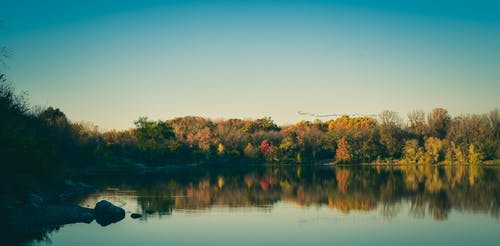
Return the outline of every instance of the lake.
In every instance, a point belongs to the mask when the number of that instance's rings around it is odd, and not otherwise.
[[[497,245],[500,241],[500,168],[476,166],[330,166],[262,165],[250,166],[227,165],[215,167],[193,167],[176,169],[154,173],[85,176],[80,179],[99,188],[100,192],[80,199],[81,206],[94,207],[96,202],[105,199],[126,210],[126,217],[122,221],[103,227],[95,222],[66,225],[47,233],[44,238],[33,241],[32,245]],[[142,218],[132,219],[130,213],[142,214]]]

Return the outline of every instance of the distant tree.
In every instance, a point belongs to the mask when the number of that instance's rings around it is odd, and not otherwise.
[[[245,120],[235,119],[231,119],[227,120],[221,120],[216,122],[214,127],[211,133],[212,140],[218,141],[224,145],[226,151],[232,152],[236,152],[240,153],[245,148],[248,141],[248,135],[243,132],[243,128],[245,124]]]
[[[288,159],[300,159],[302,162],[302,159],[313,162],[316,161],[317,157],[321,155],[324,148],[323,143],[324,145],[325,132],[322,131],[322,129],[327,127],[317,123],[312,123],[308,121],[301,121],[297,123],[287,127],[283,128],[282,131],[285,135],[280,146],[280,149],[284,150],[284,153]]]
[[[225,148],[223,144],[221,143],[219,143],[217,149],[217,153],[219,156],[223,156],[225,153]]]
[[[6,65],[5,62],[10,56],[10,54],[6,46],[0,45],[0,68]],[[1,29],[3,24],[0,20],[0,27]],[[0,69],[0,78],[2,74],[3,76],[3,73]]]
[[[184,117],[179,117],[165,122],[171,125],[178,141],[185,143],[186,139],[189,134],[194,135],[206,128],[212,129],[214,127],[214,123],[211,121],[202,117],[192,116],[188,116]],[[197,145],[197,143],[189,143],[193,145]]]
[[[139,141],[154,141],[155,143],[159,143],[165,140],[174,139],[175,136],[172,129],[171,125],[165,122],[161,121],[149,121],[147,117],[141,117],[136,121],[134,122],[136,129],[136,134]]]
[[[242,130],[246,133],[254,133],[258,131],[279,131],[280,129],[274,122],[271,118],[272,117],[263,117],[265,118],[261,118],[254,121],[250,121],[245,124]]]
[[[305,153],[310,153],[309,155],[312,161],[316,161],[318,155],[321,150],[324,136],[324,133],[313,125],[309,126],[311,127],[306,128],[302,136],[303,148]]]
[[[443,108],[436,108],[429,114],[428,118],[428,122],[430,133],[431,135],[439,138],[442,139],[446,136],[451,119],[449,115],[447,110]]]
[[[459,116],[452,119],[449,125],[446,139],[451,142],[454,142],[466,151],[470,144],[473,144],[476,149],[483,154],[485,159],[491,159],[495,158],[497,150],[499,147],[499,139],[495,135],[495,130],[490,117],[487,115],[467,115],[463,116]]]
[[[466,158],[467,156],[466,152],[463,151],[461,147],[455,144],[456,143],[452,141],[450,142],[448,141],[445,148],[446,150],[444,163],[447,164],[464,164],[468,162]]]
[[[282,159],[284,159],[288,161],[293,161],[298,153],[299,154],[300,154],[299,143],[298,144],[297,133],[294,131],[290,131],[284,134],[286,134],[286,135],[282,140],[279,146],[279,149],[282,156]]]
[[[353,128],[354,124],[353,119],[346,115],[344,115],[334,120],[330,120],[328,123],[328,130],[331,131],[344,131]]]
[[[205,152],[209,151],[213,143],[213,138],[211,128],[207,127],[205,127],[199,131],[194,135],[187,134],[189,135],[187,136],[191,136],[191,138],[188,138],[188,143],[189,142],[196,145],[199,149]]]
[[[142,117],[133,123],[136,125],[135,133],[137,140],[137,145],[141,152],[140,155],[145,161],[152,162],[160,162],[165,161],[166,155],[168,151],[169,141],[174,139],[175,135],[172,128],[170,124],[162,121],[149,121],[146,117]]]
[[[426,133],[426,128],[425,115],[424,111],[420,110],[416,110],[411,112],[408,114],[409,125],[408,129],[409,133],[414,135],[415,137],[422,138]]]
[[[492,128],[493,138],[500,140],[500,108],[496,108],[489,113],[488,118],[490,122]]]
[[[382,126],[387,127],[401,127],[402,121],[402,120],[397,112],[386,110],[379,114],[379,120]]]
[[[246,147],[244,149],[244,156],[248,158],[255,159],[258,157],[258,149],[254,147],[251,143],[248,143]]]
[[[69,126],[69,122],[65,114],[58,108],[49,107],[43,111],[39,114],[39,118],[40,118],[46,122],[51,126],[53,126],[59,128],[66,128]]]
[[[263,140],[260,145],[260,152],[265,156],[270,156],[273,152],[273,147],[269,140]]]
[[[471,144],[469,145],[468,154],[468,163],[471,164],[476,165],[474,164],[479,164],[482,162],[483,158],[482,154],[476,150],[473,144]]]
[[[419,145],[419,141],[415,139],[409,139],[411,140],[406,140],[405,143],[403,150],[403,156],[401,160],[402,163],[407,164],[415,164],[419,162],[421,158],[423,153],[422,149]]]
[[[492,147],[493,153],[488,153],[491,151],[487,151],[486,156],[486,158],[491,159],[500,159],[500,109],[496,108],[490,112],[488,117],[490,122],[491,128],[491,133],[492,131],[490,144]]]
[[[441,160],[443,143],[442,142],[439,138],[431,137],[430,137],[425,140],[425,152],[423,158],[423,163],[428,164],[433,164],[437,163]]]
[[[340,162],[347,162],[351,160],[350,147],[346,137],[344,136],[338,141],[336,153],[336,160]]]
[[[7,119],[7,115],[15,115],[19,116],[20,115],[25,115],[29,111],[29,107],[27,103],[27,95],[25,92],[17,93],[12,85],[7,80],[5,74],[0,74],[0,114],[5,115],[1,118]]]

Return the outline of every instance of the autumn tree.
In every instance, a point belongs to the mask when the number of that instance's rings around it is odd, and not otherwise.
[[[322,153],[324,146],[323,147],[325,133],[321,130],[327,128],[317,122],[313,123],[308,121],[301,121],[297,123],[287,127],[283,127],[282,131],[285,135],[280,146],[280,147],[284,152],[289,159],[313,161],[314,162]]]
[[[478,164],[479,164],[482,162],[483,158],[482,154],[476,150],[474,145],[472,144],[470,144],[468,150],[468,163],[473,165]]]
[[[385,127],[396,127],[400,128],[402,123],[402,120],[397,112],[388,110],[386,110],[379,114],[379,120],[381,125]]]
[[[425,152],[423,158],[423,162],[426,164],[433,164],[437,163],[441,160],[442,154],[442,149],[443,145],[442,141],[438,138],[432,137],[430,137],[425,140]]]
[[[336,160],[339,162],[346,162],[350,161],[351,157],[350,150],[351,152],[350,147],[346,137],[344,136],[338,141],[336,153]]]
[[[243,151],[245,157],[252,159],[257,159],[259,150],[252,145],[251,143],[247,143],[247,144]]]
[[[273,152],[273,147],[269,140],[263,140],[260,145],[260,151],[264,156],[268,156],[272,154]]]
[[[279,131],[280,129],[274,122],[271,118],[272,117],[263,117],[265,118],[261,118],[254,121],[248,121],[245,125],[243,129],[244,132],[249,133],[253,133],[257,131]]]
[[[484,154],[485,159],[494,159],[499,146],[499,139],[495,135],[494,123],[493,125],[491,115],[462,115],[452,119],[449,126],[446,139],[451,142],[455,142],[459,146],[466,151],[469,145],[473,144],[477,150]]]
[[[439,138],[442,139],[446,136],[447,132],[451,119],[449,115],[447,110],[443,108],[436,108],[429,114],[428,118],[428,122],[430,133],[431,135]]]
[[[446,141],[445,152],[446,150],[445,155],[444,163],[447,164],[464,164],[468,162],[467,159],[467,153],[463,150],[461,146],[457,145],[456,143],[452,141],[448,141],[447,143]]]
[[[328,131],[323,138],[322,149],[333,151],[336,152],[337,142],[344,136],[349,139],[351,162],[370,162],[376,159],[381,153],[378,124],[375,119],[368,117],[356,117],[352,118],[348,116],[342,116],[336,119],[328,121]]]
[[[416,110],[409,113],[408,116],[409,123],[408,130],[409,133],[420,139],[422,139],[424,135],[425,135],[427,130],[427,126],[425,120],[425,115],[424,111],[420,110]]]
[[[299,147],[298,138],[297,133],[294,131],[290,131],[284,134],[286,134],[286,135],[282,140],[279,146],[278,147],[283,159],[289,161],[295,161],[293,160],[297,158],[298,155],[300,157],[302,154]],[[302,162],[302,158],[299,158],[300,159],[298,162]]]
[[[245,125],[245,121],[238,119],[230,119],[228,120],[221,120],[216,122],[214,128],[212,132],[214,138],[225,146],[226,150],[230,152],[238,152],[244,148],[248,142],[248,136],[242,131]]]
[[[418,163],[421,159],[423,154],[423,150],[422,149],[419,145],[419,141],[415,139],[409,139],[411,140],[406,140],[403,149],[403,156],[401,160],[402,163],[407,164],[414,164]]]
[[[490,155],[489,153],[486,153],[486,158],[490,158],[492,159],[496,158],[500,158],[500,109],[496,108],[489,113],[489,117],[488,117],[490,122],[492,134],[491,139],[492,137],[491,146],[492,144],[494,150],[494,154]]]

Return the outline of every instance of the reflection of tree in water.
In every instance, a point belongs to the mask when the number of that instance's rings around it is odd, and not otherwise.
[[[141,196],[137,197],[137,202],[142,211],[139,211],[143,214],[147,214],[148,211],[156,211],[161,215],[170,215],[172,212],[173,207],[173,203],[171,197],[166,197],[160,196],[154,197],[139,197]]]
[[[215,206],[244,207],[271,206],[280,201],[293,202],[300,206],[319,206],[324,205],[346,213],[350,211],[368,211],[380,208],[383,216],[391,218],[399,214],[403,203],[409,203],[410,214],[417,217],[424,217],[427,213],[437,220],[445,220],[452,209],[458,211],[487,212],[498,219],[500,203],[500,175],[497,169],[474,166],[446,166],[442,167],[426,165],[416,166],[362,167],[322,167],[316,168],[305,166],[300,167],[300,176],[296,166],[258,166],[236,171],[229,168],[209,168],[186,172],[180,171],[154,178],[147,176],[142,179],[135,179],[135,183],[130,183],[130,179],[123,183],[123,189],[136,189],[138,204],[142,211],[151,210],[168,215],[177,209],[186,210],[206,209]],[[470,182],[472,176],[475,182]]]
[[[447,219],[448,214],[450,209],[451,209],[451,206],[448,200],[448,196],[446,192],[445,191],[441,191],[436,194],[431,195],[431,198],[429,204],[429,212],[433,214],[434,219],[438,220],[442,220]]]
[[[419,194],[412,197],[411,196],[410,203],[410,214],[418,218],[424,218],[426,214],[426,200],[424,196]]]
[[[336,172],[336,178],[338,186],[338,189],[340,193],[346,193],[348,188],[350,172],[352,172],[348,169],[338,169]]]

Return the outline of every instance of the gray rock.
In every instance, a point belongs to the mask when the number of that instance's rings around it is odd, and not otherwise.
[[[105,200],[101,200],[95,205],[94,212],[95,218],[98,223],[102,226],[106,226],[112,223],[115,223],[121,220],[125,217],[125,213],[124,209],[120,208]]]

